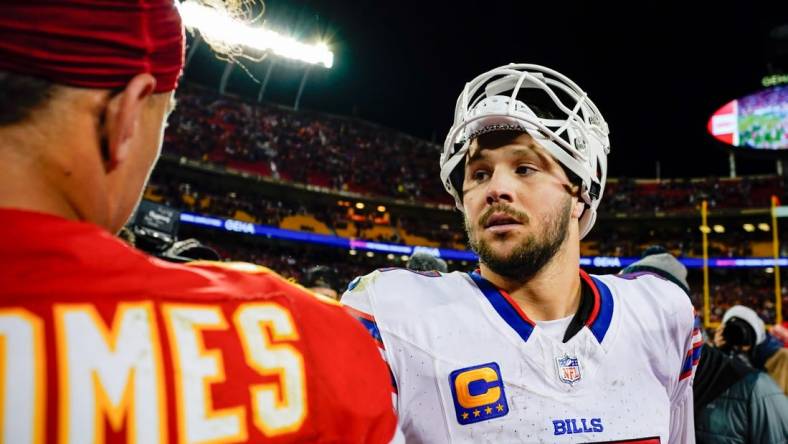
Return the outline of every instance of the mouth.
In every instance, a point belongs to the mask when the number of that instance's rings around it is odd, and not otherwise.
[[[499,231],[508,230],[516,227],[522,225],[520,221],[514,217],[508,214],[504,213],[494,213],[484,222],[483,226],[485,230]]]

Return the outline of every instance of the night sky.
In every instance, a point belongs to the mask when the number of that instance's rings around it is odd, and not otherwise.
[[[267,0],[264,26],[310,41],[325,37],[336,54],[333,69],[312,68],[301,108],[357,117],[442,144],[451,123],[454,103],[465,82],[493,67],[512,62],[543,64],[564,73],[581,86],[599,107],[611,128],[610,177],[656,177],[656,162],[660,162],[662,177],[728,176],[727,149],[706,133],[706,124],[711,114],[726,102],[761,89],[761,78],[771,72],[788,72],[788,39],[780,43],[769,34],[777,25],[788,24],[788,1],[680,2],[637,1],[633,2],[560,2],[514,1],[422,2]],[[291,105],[305,66],[277,58],[265,100]],[[224,65],[202,46],[187,69],[186,80],[216,87]],[[235,68],[228,90],[255,100],[259,86],[251,76]],[[738,174],[773,173],[776,167],[771,159],[737,157]],[[260,81],[272,58],[243,65]]]

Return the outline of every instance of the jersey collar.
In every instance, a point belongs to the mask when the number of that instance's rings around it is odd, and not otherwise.
[[[565,334],[563,342],[567,342],[584,327],[588,327],[600,344],[603,340],[612,320],[613,306],[613,299],[608,287],[598,279],[589,275],[584,271],[580,269],[581,283],[581,300],[580,305],[569,325]],[[496,287],[490,282],[481,276],[478,270],[469,273],[470,277],[501,318],[526,342],[535,328],[535,323],[524,313],[507,292]]]

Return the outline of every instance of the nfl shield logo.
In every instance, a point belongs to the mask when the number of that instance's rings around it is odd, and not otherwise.
[[[577,358],[565,355],[562,357],[556,358],[559,379],[563,382],[571,385],[581,379],[581,375],[580,366]]]

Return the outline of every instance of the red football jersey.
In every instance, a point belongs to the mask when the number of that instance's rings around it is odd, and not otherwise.
[[[323,299],[261,267],[245,264],[203,263],[185,266],[167,263],[139,253],[96,226],[32,212],[2,209],[0,218],[0,442],[27,443],[135,442],[139,443],[326,442],[385,443],[393,438],[396,423],[387,369],[368,333],[334,301]]]

